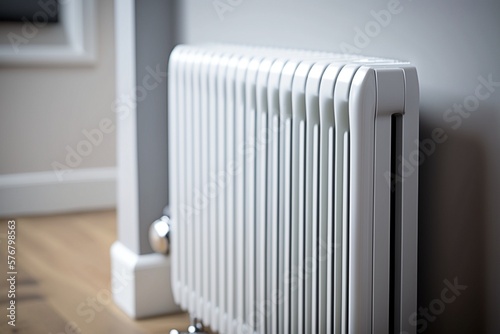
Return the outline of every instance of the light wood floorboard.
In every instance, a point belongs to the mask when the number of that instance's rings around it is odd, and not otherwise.
[[[8,288],[4,278],[0,287],[0,304],[1,314],[0,333],[59,334],[87,333],[91,334],[108,333],[126,334],[131,333],[168,333],[171,328],[185,329],[188,324],[188,316],[184,313],[136,321],[131,319],[111,302],[110,285],[110,246],[116,239],[116,216],[114,211],[97,212],[39,217],[16,218],[16,265],[17,269],[16,302],[16,328],[7,325],[6,307],[9,300],[7,296]],[[0,266],[6,277],[7,270],[7,220],[0,220]]]

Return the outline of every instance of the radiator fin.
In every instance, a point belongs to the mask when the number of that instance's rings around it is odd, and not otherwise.
[[[222,45],[178,46],[171,55],[169,66],[169,148],[172,225],[172,285],[175,300],[192,315],[220,333],[377,333],[385,330],[415,332],[415,326],[404,322],[416,305],[415,282],[411,275],[416,275],[416,173],[400,175],[404,186],[394,184],[395,154],[403,158],[409,155],[418,134],[418,85],[414,69],[405,63],[384,59],[306,51]],[[398,189],[395,193],[388,193],[391,187]]]

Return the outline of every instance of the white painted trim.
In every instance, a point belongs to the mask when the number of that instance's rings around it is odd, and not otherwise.
[[[117,201],[118,239],[138,254],[140,249],[139,232],[139,198],[137,144],[136,86],[135,29],[135,0],[115,0],[116,84],[116,95],[117,99],[116,110],[117,136],[116,144],[118,172],[117,183]]]
[[[65,0],[60,3],[61,28],[67,37],[66,43],[55,45],[49,45],[30,43],[30,35],[22,36],[29,42],[21,45],[16,49],[10,44],[0,44],[0,65],[86,65],[95,63],[96,59],[96,19],[95,0]],[[8,34],[9,31],[0,30],[3,33]],[[19,23],[19,25],[23,25],[27,23]],[[43,13],[43,8],[39,10]]]
[[[117,240],[111,247],[110,253],[111,257],[112,289],[113,297],[116,304],[129,316],[136,319],[164,314],[180,312],[180,308],[175,304],[171,290],[170,263],[170,257],[154,253],[154,254],[137,255]]]
[[[116,204],[116,168],[75,169],[65,175],[61,182],[54,171],[0,175],[0,217],[48,214],[75,211],[114,208]]]

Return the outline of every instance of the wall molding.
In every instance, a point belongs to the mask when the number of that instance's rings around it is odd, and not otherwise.
[[[45,29],[47,24],[46,18],[54,10],[41,4],[37,17],[40,22],[36,23],[15,23],[20,34],[10,31],[12,25],[0,26],[0,32],[10,37],[11,43],[0,44],[0,65],[51,65],[55,66],[68,65],[91,65],[95,63],[97,50],[96,22],[95,15],[98,14],[95,8],[95,0],[67,0],[60,3],[60,16],[62,21],[49,29]],[[66,37],[65,42],[53,44],[38,42],[36,36],[43,33],[50,37],[56,36],[62,32]]]
[[[115,167],[76,169],[64,175],[64,179],[60,181],[54,171],[35,172],[31,173],[9,174],[0,175],[0,217],[6,217],[60,213],[75,211],[103,209],[115,208],[116,204],[116,176],[117,172]]]

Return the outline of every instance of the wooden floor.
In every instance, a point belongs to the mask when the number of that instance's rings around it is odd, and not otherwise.
[[[110,288],[110,261],[109,250],[116,237],[116,217],[114,211],[107,211],[44,217],[16,219],[16,271],[16,328],[7,324],[8,288],[6,282],[7,270],[7,220],[0,221],[0,267],[2,271],[0,289],[0,333],[59,334],[87,333],[92,334],[104,333],[108,334],[147,333],[168,333],[171,328],[186,329],[188,322],[187,314],[170,315],[137,321],[131,319],[115,306],[111,299]]]

